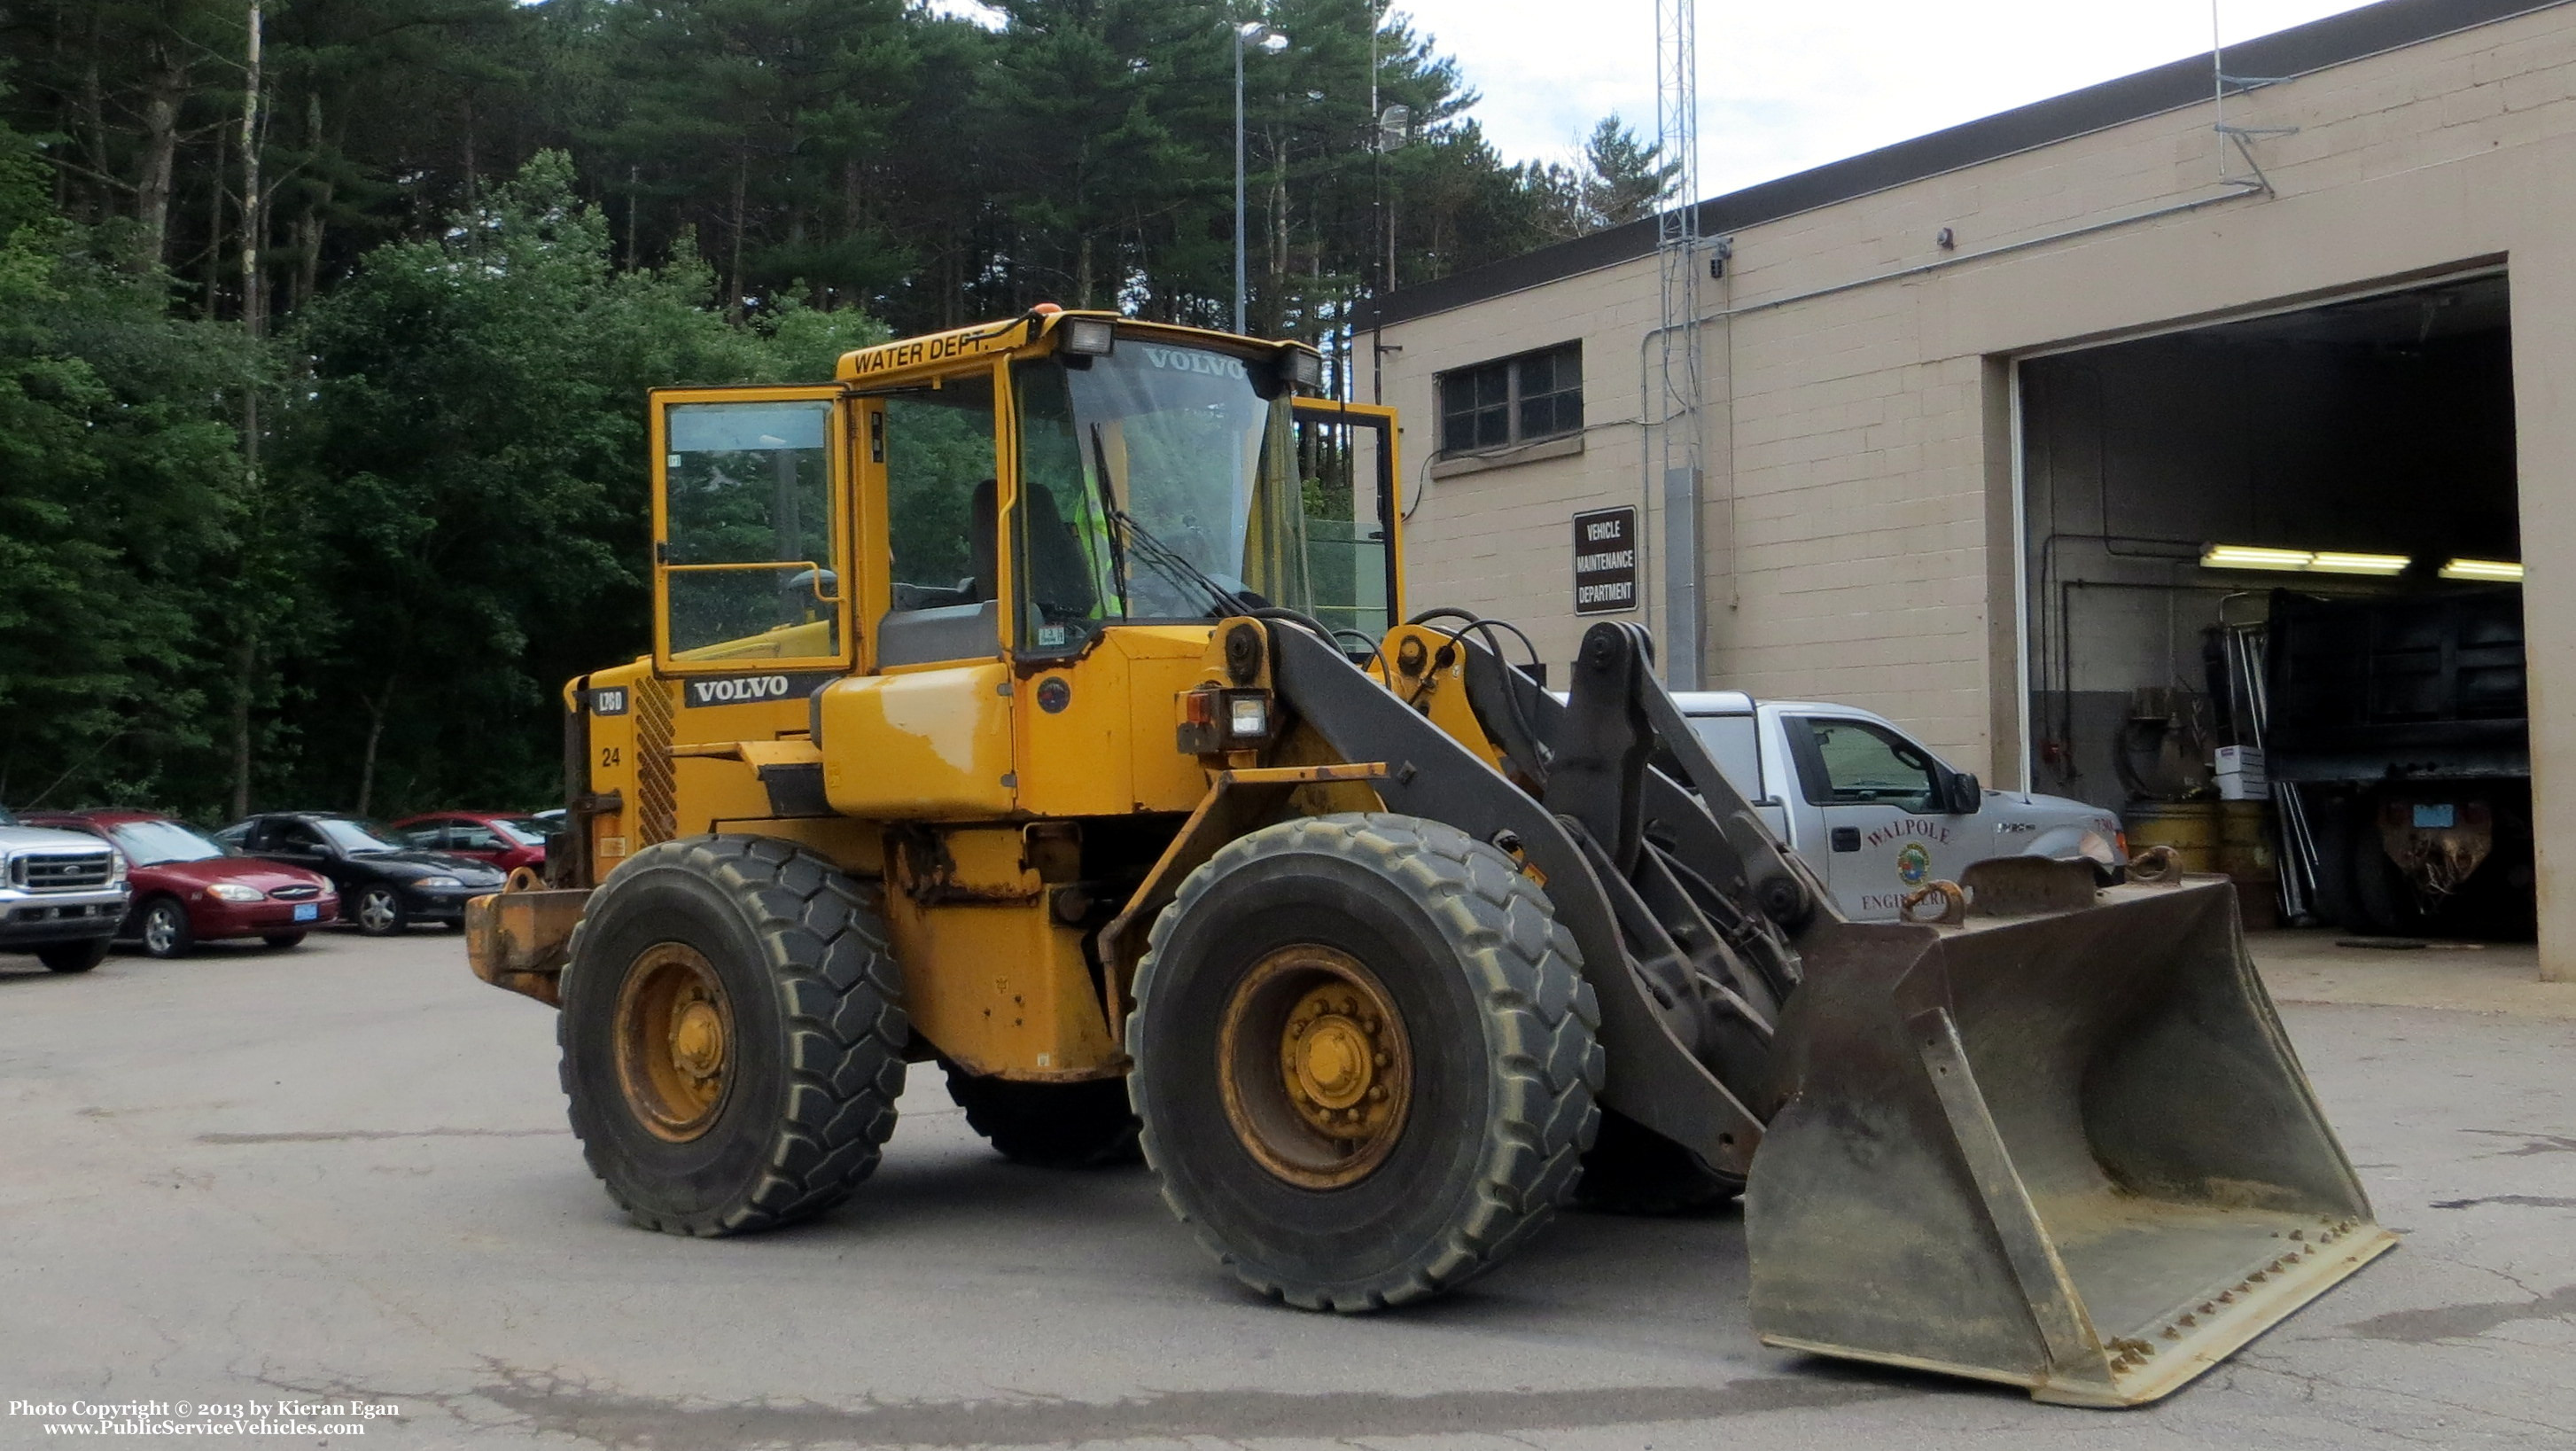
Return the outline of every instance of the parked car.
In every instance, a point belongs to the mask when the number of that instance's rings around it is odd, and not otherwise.
[[[197,942],[258,937],[274,949],[298,946],[312,927],[337,917],[340,902],[330,880],[316,872],[245,856],[194,828],[156,813],[130,809],[30,814],[27,822],[104,838],[122,853],[129,864],[133,900],[118,936],[137,941],[147,955],[164,959],[186,955]]]
[[[218,838],[258,858],[308,869],[329,878],[339,891],[342,916],[366,935],[393,935],[416,921],[439,922],[460,929],[467,899],[498,890],[506,878],[500,870],[468,858],[410,847],[373,822],[338,812],[279,812],[254,816],[216,832]]]
[[[2116,815],[2078,800],[1983,788],[1974,777],[1953,769],[1887,719],[1856,707],[1816,702],[1758,701],[1740,691],[1677,692],[1676,701],[1723,773],[1776,834],[1822,878],[1844,914],[1855,920],[1892,920],[1911,889],[1935,880],[1956,880],[1967,864],[1998,856],[2090,857],[2107,867],[2126,867],[2127,845]]]
[[[544,824],[527,814],[465,811],[417,814],[391,823],[389,830],[415,847],[469,857],[508,872],[524,866],[542,872],[546,860]]]
[[[0,952],[31,952],[50,970],[62,973],[87,972],[105,958],[111,938],[126,915],[130,901],[127,864],[121,853],[95,836],[25,825],[4,808],[0,808]]]

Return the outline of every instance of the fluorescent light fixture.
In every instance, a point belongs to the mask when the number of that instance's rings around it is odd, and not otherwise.
[[[2327,551],[2318,551],[2307,567],[2308,572],[2389,576],[2403,572],[2411,562],[2408,556]]]
[[[2323,573],[2391,576],[2401,573],[2412,563],[2408,556],[2340,551],[2316,551],[2260,546],[2213,544],[2204,548],[2200,561],[2202,567],[2282,572]]]
[[[2457,580],[2520,582],[2524,579],[2524,567],[2520,562],[2454,558],[2447,562],[2439,572],[2441,578]]]
[[[2203,567],[2298,572],[2305,571],[2315,557],[2312,551],[2238,545],[2214,544],[2205,548],[2200,561]]]

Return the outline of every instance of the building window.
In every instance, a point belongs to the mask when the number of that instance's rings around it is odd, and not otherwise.
[[[1441,452],[1452,455],[1482,451],[1579,433],[1583,427],[1580,343],[1570,344],[1449,372],[1438,379],[1442,422]]]

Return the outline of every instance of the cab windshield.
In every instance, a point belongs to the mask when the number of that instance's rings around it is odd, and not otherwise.
[[[1216,350],[1125,339],[1105,357],[1049,357],[1017,366],[1014,379],[1021,436],[1021,496],[1014,548],[1023,599],[1023,645],[1041,650],[1076,646],[1095,626],[1114,621],[1199,620],[1230,611],[1207,585],[1300,611],[1312,608],[1303,500],[1294,465],[1289,392],[1258,376],[1262,366]]]

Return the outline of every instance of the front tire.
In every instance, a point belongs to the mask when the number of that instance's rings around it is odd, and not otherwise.
[[[398,935],[404,931],[408,923],[408,912],[394,887],[382,884],[370,884],[359,889],[351,898],[349,917],[361,934],[380,937]]]
[[[970,1127],[1014,1163],[1053,1169],[1097,1169],[1132,1164],[1140,1161],[1139,1128],[1124,1081],[1113,1079],[1061,1084],[1017,1082],[975,1074],[943,1061],[951,1098],[964,1113]]]
[[[99,965],[108,955],[110,943],[105,937],[72,942],[53,944],[38,948],[36,952],[39,961],[51,971],[63,974],[85,973]]]
[[[633,856],[594,894],[570,944],[558,1030],[571,1123],[591,1168],[637,1225],[666,1232],[705,1236],[761,1230],[807,1218],[839,1203],[876,1168],[895,1121],[909,1030],[884,930],[857,886],[826,859],[790,843],[757,837],[710,836],[657,844]]]
[[[1537,886],[1502,852],[1444,824],[1388,814],[1350,814],[1287,821],[1240,837],[1191,874],[1155,925],[1135,985],[1136,1010],[1127,1026],[1131,1094],[1166,1202],[1228,1269],[1256,1290],[1305,1308],[1359,1311],[1420,1300],[1482,1273],[1523,1242],[1566,1200],[1595,1129],[1604,1067],[1594,995],[1579,973],[1579,953]]]
[[[186,956],[193,948],[193,933],[184,905],[175,898],[163,897],[153,901],[145,909],[140,922],[139,937],[142,950],[151,958],[167,960]]]

